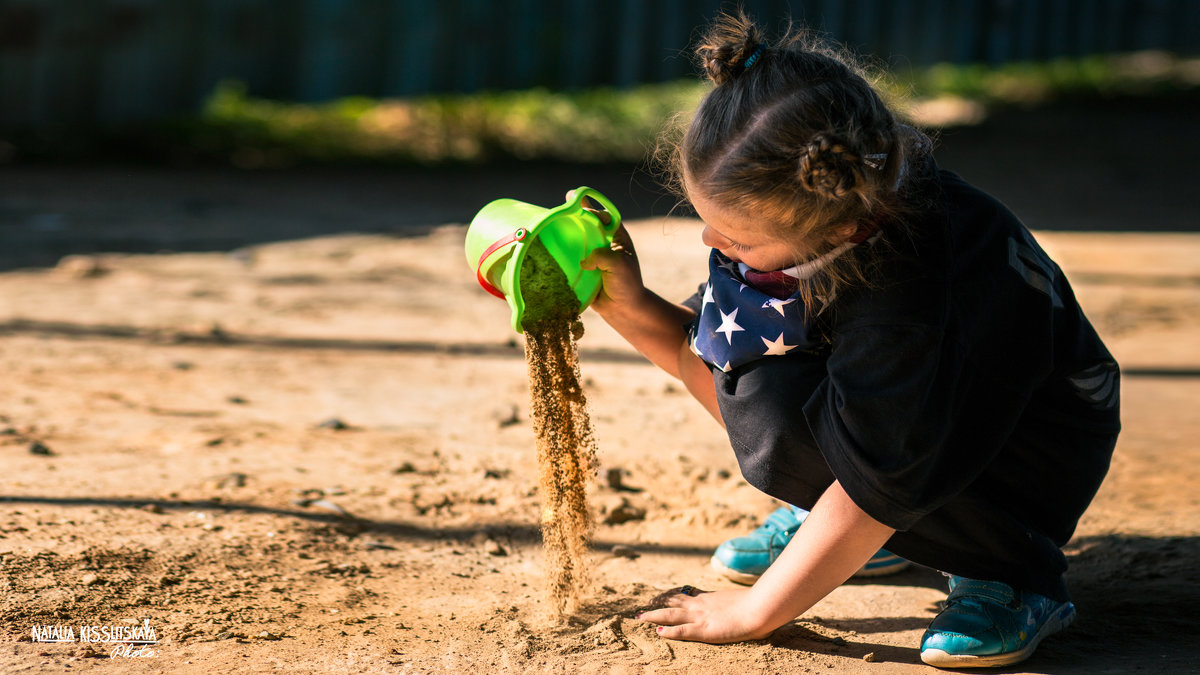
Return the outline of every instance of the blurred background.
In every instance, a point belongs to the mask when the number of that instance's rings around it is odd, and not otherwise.
[[[227,250],[254,243],[345,231],[417,235],[433,224],[466,221],[483,203],[503,195],[553,205],[571,188],[584,183],[603,190],[632,217],[668,214],[677,204],[661,188],[651,156],[663,124],[704,94],[688,49],[696,31],[730,3],[693,0],[0,0],[0,269],[52,265],[66,254],[104,251]],[[1192,164],[1200,147],[1195,121],[1200,92],[1200,2],[1191,0],[746,0],[744,8],[777,35],[793,22],[822,32],[864,58],[879,73],[879,84],[913,121],[938,134],[940,162],[1002,197],[1035,229],[1190,231],[1198,227]]]

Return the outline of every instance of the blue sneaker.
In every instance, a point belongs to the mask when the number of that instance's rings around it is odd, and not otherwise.
[[[762,526],[748,535],[728,540],[717,548],[711,560],[711,567],[724,576],[738,583],[749,585],[754,583],[780,554],[808,515],[808,511],[795,506],[784,506],[768,515]],[[908,561],[881,548],[853,577],[881,576],[901,571],[909,565]]]
[[[1016,593],[1010,586],[999,582],[974,580],[952,575],[950,582],[950,592],[945,609],[934,619],[922,638],[921,657],[926,664],[941,668],[965,668],[1005,666],[1023,661],[1032,654],[1042,639],[1061,630],[1070,624],[1075,616],[1075,606],[1069,602],[1059,602],[1031,592]]]

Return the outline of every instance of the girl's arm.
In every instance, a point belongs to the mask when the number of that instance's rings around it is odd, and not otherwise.
[[[658,632],[666,638],[722,643],[762,638],[806,611],[852,575],[888,540],[895,530],[876,521],[855,505],[836,480],[824,493],[780,556],[751,588],[703,593],[694,597],[679,594],[669,597],[667,607],[642,614],[640,619],[661,625]]]
[[[637,350],[669,374],[681,380],[689,390],[717,420],[721,422],[711,370],[690,350],[684,326],[696,317],[693,311],[683,306],[667,301],[644,286],[637,258],[627,231],[622,227],[617,230],[611,249],[598,249],[582,262],[583,269],[599,269],[603,276],[602,290],[591,306],[611,326]]]

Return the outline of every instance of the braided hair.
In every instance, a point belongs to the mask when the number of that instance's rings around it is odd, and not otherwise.
[[[700,68],[715,87],[703,98],[677,145],[670,160],[673,183],[684,198],[694,190],[732,210],[763,219],[791,241],[798,242],[797,261],[828,251],[833,233],[852,223],[878,230],[900,225],[912,205],[904,200],[905,181],[915,178],[902,170],[929,148],[927,136],[899,122],[853,59],[802,29],[776,42],[769,42],[762,31],[743,13],[720,15],[694,48]],[[813,297],[832,297],[838,286],[852,280],[866,281],[861,267],[853,267],[862,256],[842,256],[805,293],[806,304],[811,307]]]

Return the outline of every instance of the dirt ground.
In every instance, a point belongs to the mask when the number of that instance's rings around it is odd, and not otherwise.
[[[727,646],[667,642],[632,617],[660,593],[683,584],[715,589],[727,585],[706,566],[716,544],[755,527],[775,504],[742,481],[722,430],[668,377],[641,360],[593,314],[586,314],[581,361],[601,458],[590,498],[599,524],[591,557],[595,579],[583,606],[563,623],[548,617],[538,528],[538,493],[521,338],[508,327],[507,305],[479,289],[463,258],[464,227],[448,219],[400,234],[347,234],[258,241],[225,252],[76,254],[48,266],[22,265],[11,247],[0,272],[0,659],[1,672],[444,672],[919,673],[918,638],[945,596],[941,574],[927,568],[845,586],[765,641]],[[1082,302],[1124,368],[1124,425],[1111,473],[1069,547],[1070,579],[1080,619],[1012,673],[1200,672],[1195,634],[1200,548],[1200,355],[1200,234],[1038,231],[1039,238],[1072,278]],[[119,206],[103,198],[137,183],[121,172],[8,171],[0,211],[9,225],[37,210],[30,184],[60,196],[58,217],[29,221],[46,233],[107,203],[101,217],[118,220]],[[631,223],[649,283],[669,297],[685,297],[704,274],[696,220],[652,218]],[[153,628],[149,647],[84,642],[79,626]],[[166,203],[187,191],[246,188],[214,179],[169,193],[147,189],[143,203]],[[34,642],[34,626],[72,625],[73,642]],[[303,218],[307,186],[292,200],[254,206]],[[218,222],[222,207],[193,201],[181,209],[199,222]],[[374,209],[348,199],[329,210]]]

